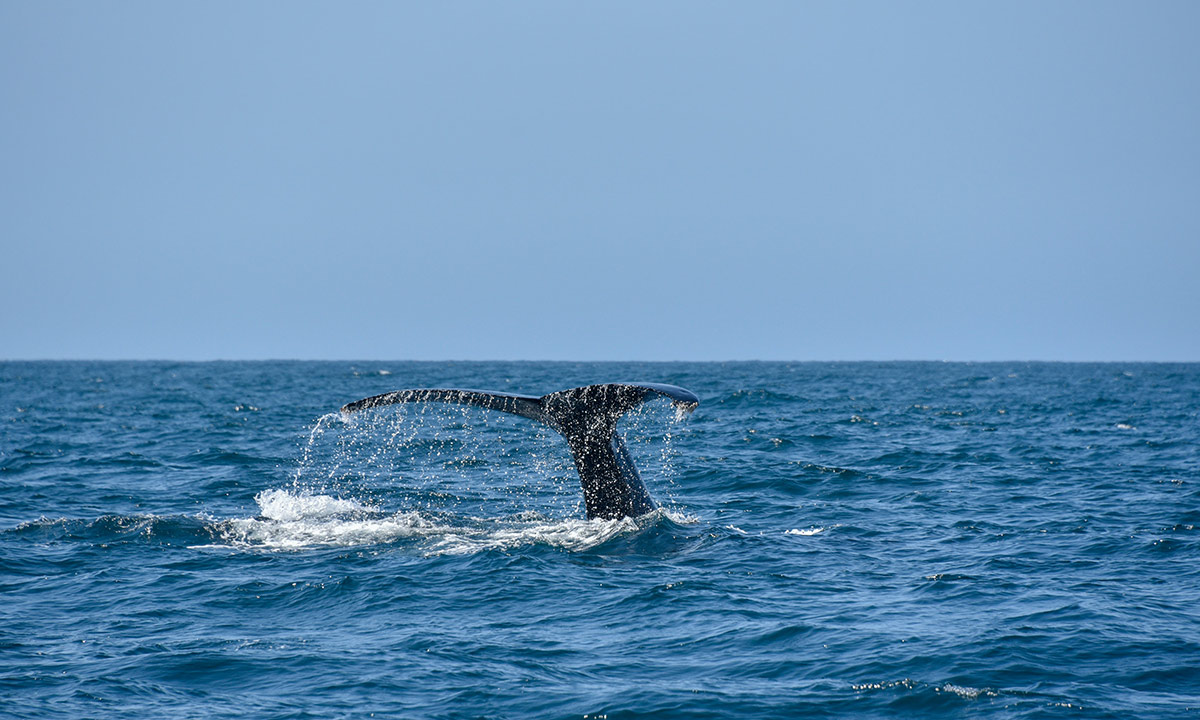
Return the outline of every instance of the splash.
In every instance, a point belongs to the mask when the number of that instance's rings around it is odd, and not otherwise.
[[[480,516],[510,516],[531,508],[551,517],[579,516],[583,510],[579,479],[565,440],[553,430],[524,418],[476,407],[435,403],[401,404],[369,413],[332,413],[319,417],[303,442],[289,491],[297,494],[324,495],[351,500],[367,506],[419,512],[456,512]],[[674,504],[676,409],[666,400],[645,404],[625,416],[617,427],[651,489],[666,489],[666,504]]]
[[[297,495],[281,490],[269,490],[258,494],[255,499],[264,518],[277,521],[292,521],[308,518],[336,517],[348,514],[374,513],[378,510],[354,501],[325,496]]]
[[[662,510],[636,520],[584,521],[579,480],[564,439],[553,430],[523,418],[476,407],[439,404],[411,404],[369,413],[329,413],[318,418],[303,441],[290,485],[261,492],[254,498],[260,511],[256,517],[227,520],[218,526],[218,536],[229,546],[281,550],[328,546],[356,546],[412,542],[424,553],[455,554],[540,544],[570,550],[586,549],[668,518],[683,525],[697,521],[684,513]],[[668,402],[653,402],[625,415],[618,428],[648,482],[657,488],[666,485],[668,505],[673,503],[674,467],[673,432],[663,432],[684,416]]]
[[[392,542],[402,538],[419,536],[434,525],[413,512],[387,515],[377,509],[354,501],[329,496],[270,489],[255,497],[261,514],[253,518],[231,519],[215,525],[218,537],[226,544],[237,547],[276,550],[294,550],[319,546],[353,546]]]

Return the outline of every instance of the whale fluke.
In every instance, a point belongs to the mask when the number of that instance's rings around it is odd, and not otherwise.
[[[397,403],[440,402],[476,406],[519,415],[545,424],[562,434],[567,441],[580,477],[588,518],[615,519],[641,516],[657,507],[647,490],[620,435],[616,433],[616,423],[625,413],[646,401],[660,396],[670,398],[678,409],[690,412],[699,404],[699,398],[688,390],[672,385],[652,383],[614,383],[579,387],[548,394],[540,397],[464,389],[410,389],[381,394],[346,404],[340,409],[345,414]]]

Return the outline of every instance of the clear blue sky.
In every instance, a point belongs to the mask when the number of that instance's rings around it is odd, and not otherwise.
[[[0,358],[727,359],[1200,360],[1200,2],[844,3],[700,2],[0,2]]]

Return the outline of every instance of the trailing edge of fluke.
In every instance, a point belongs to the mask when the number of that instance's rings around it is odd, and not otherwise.
[[[588,518],[615,519],[641,516],[657,507],[647,490],[616,427],[619,418],[645,401],[659,397],[670,398],[676,407],[690,413],[698,405],[699,399],[694,393],[674,385],[649,383],[613,383],[585,386],[552,393],[540,397],[464,389],[409,389],[373,396],[347,404],[340,409],[345,414],[397,403],[438,402],[476,406],[519,415],[545,424],[562,434],[567,441],[580,477]]]

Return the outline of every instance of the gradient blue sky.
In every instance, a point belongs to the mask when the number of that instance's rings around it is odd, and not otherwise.
[[[1200,2],[859,3],[553,2],[306,3],[302,2],[0,2],[0,358],[727,359],[1200,360]]]

